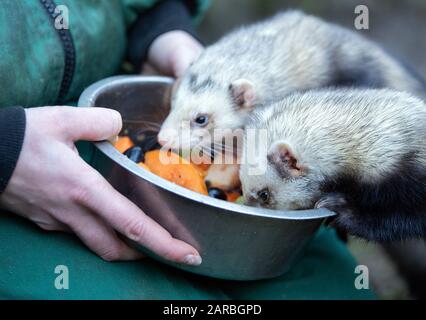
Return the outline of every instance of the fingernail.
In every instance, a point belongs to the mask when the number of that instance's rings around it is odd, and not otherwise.
[[[194,255],[190,254],[186,256],[185,255],[184,262],[186,264],[196,266],[200,265],[202,262],[202,258],[198,255]]]

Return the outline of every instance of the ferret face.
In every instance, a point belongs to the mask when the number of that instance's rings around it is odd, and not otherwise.
[[[247,205],[280,210],[295,210],[312,208],[320,196],[319,181],[307,165],[303,164],[296,156],[289,145],[283,142],[278,142],[272,146],[264,156],[266,163],[266,169],[263,174],[259,175],[250,174],[249,166],[246,161],[241,165],[240,176],[244,198]],[[246,142],[243,149],[247,148]]]
[[[246,118],[253,108],[253,102],[254,98],[251,83],[246,80],[239,80],[227,85],[225,84],[219,84],[208,78],[203,80],[190,74],[185,76],[178,85],[172,99],[172,104],[170,113],[162,125],[158,138],[160,144],[165,145],[173,149],[191,149],[195,147],[199,147],[210,150],[213,144],[217,145],[222,144],[223,138],[234,136],[232,130],[238,129],[243,127]]]

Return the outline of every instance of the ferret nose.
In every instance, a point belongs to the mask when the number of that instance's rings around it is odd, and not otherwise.
[[[174,137],[167,133],[168,132],[163,130],[159,132],[157,136],[157,139],[160,145],[163,146],[167,144],[171,144],[173,140]]]

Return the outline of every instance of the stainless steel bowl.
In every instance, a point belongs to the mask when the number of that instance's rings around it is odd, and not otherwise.
[[[275,277],[287,271],[306,245],[325,218],[334,214],[324,209],[283,212],[245,206],[219,200],[196,193],[174,184],[144,170],[121,154],[108,142],[95,143],[95,149],[92,161],[95,168],[119,191],[170,232],[173,236],[186,242],[198,249],[203,259],[203,263],[197,267],[186,266],[168,262],[141,248],[154,258],[181,269],[195,273],[223,279],[242,280],[251,280]],[[84,107],[107,107],[120,111],[124,121],[124,130],[143,127],[152,122],[160,124],[168,113],[169,108],[172,79],[164,77],[126,76],[119,76],[100,81],[87,88],[81,96],[78,105]]]

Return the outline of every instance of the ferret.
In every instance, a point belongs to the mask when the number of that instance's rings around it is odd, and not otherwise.
[[[265,146],[255,153],[264,164],[263,174],[250,174],[250,164],[246,158],[249,148],[253,147],[253,142],[245,140],[243,146],[243,162],[239,172],[246,204],[281,210],[293,210],[315,208],[327,208],[337,213],[333,224],[350,234],[373,241],[384,242],[426,236],[426,106],[424,101],[410,94],[386,89],[341,89],[337,88],[291,94],[283,99],[253,113],[246,127],[246,140],[249,130],[266,129]]]
[[[194,129],[216,130],[243,128],[249,114],[257,107],[282,98],[292,92],[332,86],[378,88],[390,88],[414,93],[422,92],[426,86],[422,79],[410,71],[375,43],[352,31],[298,11],[287,11],[269,19],[246,27],[242,27],[224,37],[216,43],[206,48],[177,83],[172,99],[171,111],[163,124],[158,136],[159,143],[174,149],[188,149],[198,146],[211,147],[212,137],[194,134]],[[188,139],[177,139],[184,127],[192,130]],[[216,134],[213,141],[216,145],[221,143],[221,136]]]

